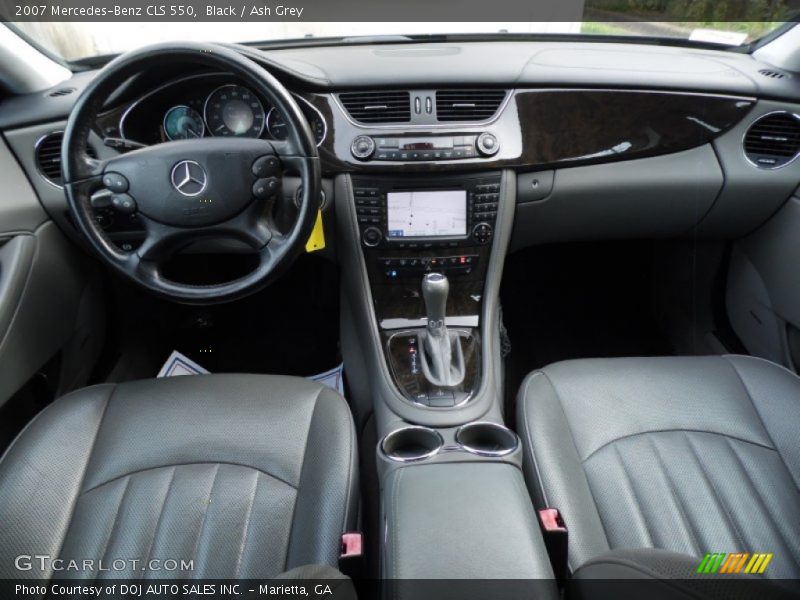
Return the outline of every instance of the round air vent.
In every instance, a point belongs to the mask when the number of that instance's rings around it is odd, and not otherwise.
[[[37,167],[44,178],[55,185],[60,186],[64,183],[61,172],[61,146],[63,138],[63,132],[53,132],[41,138],[37,143],[35,149],[35,160]],[[97,158],[96,152],[91,146],[87,145],[87,153],[90,157]]]
[[[761,168],[772,169],[782,167],[794,160],[800,151],[800,116],[786,112],[775,112],[764,116],[755,121],[748,129],[744,139],[744,151],[747,158],[752,164]]]

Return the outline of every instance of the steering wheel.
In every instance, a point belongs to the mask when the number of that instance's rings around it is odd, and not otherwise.
[[[315,139],[299,106],[281,83],[259,65],[230,48],[215,44],[157,44],[121,55],[102,69],[79,97],[66,125],[62,147],[64,187],[72,219],[102,260],[128,278],[163,297],[190,304],[214,303],[234,300],[263,288],[288,267],[301,251],[313,227],[321,191],[321,174]],[[285,142],[248,138],[226,137],[172,141],[138,149],[107,160],[92,158],[86,152],[88,138],[98,114],[111,94],[129,78],[149,68],[162,66],[167,62],[207,66],[230,73],[276,107],[285,120],[289,134]],[[243,277],[223,283],[204,286],[175,282],[165,277],[162,269],[167,260],[191,243],[208,238],[235,239],[245,243],[257,256],[257,266]],[[96,221],[91,206],[100,197],[122,212],[136,213],[145,230],[144,242],[133,252],[122,252],[105,234]],[[280,232],[267,210],[280,188],[280,177],[285,170],[300,175],[302,191],[296,218],[288,232]],[[113,193],[96,194],[104,188]]]

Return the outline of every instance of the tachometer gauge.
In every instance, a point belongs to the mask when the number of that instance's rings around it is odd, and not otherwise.
[[[173,140],[178,140],[204,137],[205,127],[202,116],[195,110],[185,105],[178,105],[169,109],[165,115],[163,121],[163,128],[168,139]]]
[[[211,134],[215,136],[226,136],[259,137],[263,129],[265,118],[263,106],[255,94],[245,87],[237,85],[226,85],[219,88],[210,94],[205,103],[205,120]]]
[[[287,139],[288,135],[288,128],[282,115],[276,108],[272,108],[267,115],[267,131],[272,138],[283,141]],[[324,139],[326,132],[326,127],[324,121],[318,115],[314,115],[307,117],[316,141],[317,145],[321,144]]]

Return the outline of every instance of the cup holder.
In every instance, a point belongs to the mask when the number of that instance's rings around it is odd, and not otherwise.
[[[392,460],[400,462],[410,462],[423,460],[431,457],[438,453],[444,443],[442,436],[436,431],[427,427],[415,426],[409,426],[394,431],[385,436],[381,444],[381,450],[386,457]]]
[[[507,428],[499,424],[491,422],[473,422],[460,427],[455,434],[455,440],[464,450],[477,455],[489,457],[499,457],[507,455],[515,451],[519,443],[516,434]]]

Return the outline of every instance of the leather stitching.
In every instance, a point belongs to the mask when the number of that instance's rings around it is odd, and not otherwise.
[[[699,453],[692,442],[691,438],[687,435],[685,436],[693,458],[701,473],[703,478],[711,492],[714,500],[720,507],[725,517],[742,548],[747,547],[744,537],[735,522],[726,505],[718,495],[716,490],[709,478],[701,460]],[[726,439],[730,446],[730,441]]]
[[[241,463],[221,461],[188,461],[190,462],[174,463],[154,466],[129,472],[118,476],[90,488],[79,494],[82,496],[125,477],[129,477],[137,474],[155,470],[173,467],[201,465],[209,465],[217,466],[226,465],[239,467],[256,471],[288,486],[294,489],[299,489],[297,486],[273,474],[253,466]]]
[[[796,487],[800,490],[800,483],[796,480],[792,471],[786,463],[761,415],[757,405],[742,375],[733,362],[732,363],[731,357],[726,355],[722,357],[730,366],[735,373],[749,399],[754,411],[757,415],[762,426],[768,437],[772,443],[784,467],[789,474]],[[798,379],[797,375],[793,373],[784,367],[781,367],[796,379]],[[781,366],[769,361],[763,361],[775,366]]]
[[[355,469],[353,468],[357,463],[357,454],[355,450],[358,444],[355,434],[355,430],[350,418],[350,412],[349,405],[344,401],[346,410],[342,411],[343,419],[343,425],[342,430],[348,430],[349,450],[349,457],[347,471],[345,497],[345,501],[341,531],[345,533],[350,522],[350,506],[352,499],[352,494],[355,486],[352,480]],[[342,398],[336,393],[337,400]],[[358,508],[355,509],[357,514]]]
[[[302,464],[297,487],[295,488],[297,491],[292,512],[284,562],[284,570],[287,569],[292,544],[297,506],[300,500],[300,486],[302,485],[303,477],[308,457],[308,448],[311,431],[313,427],[318,405],[319,397],[324,389],[321,385],[313,402],[313,407],[309,421],[304,447]]]
[[[245,522],[242,535],[242,539],[237,556],[236,567],[234,573],[234,577],[238,577],[244,553],[250,526],[253,507],[261,479],[260,474],[257,470],[255,476],[255,482],[246,513]]]
[[[641,507],[641,503],[639,499],[632,481],[629,475],[627,466],[621,453],[618,446],[613,446],[614,450],[621,468],[622,469],[623,479],[627,487],[630,491],[631,495],[638,519],[640,521],[648,540],[647,544],[651,547],[655,546],[654,540]]]
[[[158,535],[164,514],[166,505],[171,491],[177,469],[177,467],[173,467],[164,497],[162,501],[159,515],[147,553],[147,563],[148,565],[152,557],[152,553],[156,539]]]
[[[759,503],[763,508],[763,512],[771,522],[773,531],[777,534],[786,549],[789,550],[789,554],[795,557],[792,544],[786,538],[780,523],[776,522],[773,515],[763,497],[758,487],[753,481],[749,471],[742,460],[735,448],[728,442],[731,450],[738,463],[741,470],[745,475],[746,482],[752,493]]]
[[[114,394],[117,390],[117,386],[113,384],[106,398],[102,413],[98,422],[90,450],[87,454],[85,465],[80,484],[77,486],[78,494],[73,498],[72,505],[60,543],[56,556],[60,556],[67,538],[70,526],[74,517],[79,498],[81,494],[81,489],[85,482],[89,465],[93,456],[97,441]],[[17,438],[21,437],[25,430]],[[28,425],[32,425],[33,421]]]
[[[669,495],[678,511],[681,519],[680,523],[686,525],[685,528],[691,539],[692,551],[696,555],[700,550],[701,545],[698,542],[694,525],[687,512],[679,495],[675,491],[676,486],[674,485],[667,466],[664,462],[660,451],[656,443],[652,438],[648,438],[647,440],[652,448],[657,462],[659,466],[659,472],[663,475]]]
[[[528,387],[535,377],[545,374],[541,371],[536,371],[530,376],[525,381],[521,396],[523,417],[520,427],[524,432],[527,442],[527,448],[531,450],[524,454],[529,455],[533,465],[535,474],[545,507],[549,505],[544,484],[535,455],[533,441],[529,425],[528,408]]]
[[[585,464],[595,455],[602,450],[618,442],[635,437],[652,434],[677,432],[686,433],[697,433],[721,436],[725,438],[732,439],[768,450],[778,452],[775,448],[764,445],[758,442],[741,438],[724,433],[697,429],[675,428],[667,428],[663,429],[656,429],[633,433],[615,438],[605,443],[590,454],[582,462]]]
[[[102,562],[106,562],[106,555],[113,539],[119,521],[120,511],[127,495],[130,485],[131,477],[127,477],[124,488],[116,508],[115,514],[112,526],[106,539],[101,556]]]
[[[213,478],[208,494],[208,499],[205,504],[205,508],[195,543],[193,549],[192,556],[192,560],[196,559],[201,540],[205,529],[205,525],[214,490],[219,472],[220,464],[216,464]]]

